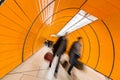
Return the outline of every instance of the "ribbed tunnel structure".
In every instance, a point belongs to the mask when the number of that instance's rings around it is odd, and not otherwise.
[[[120,45],[119,40],[120,42],[120,27],[119,29],[120,23],[120,1],[118,0],[66,0],[4,0],[0,7],[0,78],[1,78],[16,67],[26,60],[42,47],[43,44],[46,39],[54,41],[56,41],[57,37],[51,37],[52,34],[57,34],[74,16],[81,10],[83,10],[93,15],[99,19],[83,27],[76,30],[69,34],[69,38],[68,39],[69,41],[66,53],[68,52],[71,45],[73,41],[75,41],[77,36],[82,36],[83,38],[82,42],[83,44],[82,57],[81,61],[86,65],[106,76],[114,80],[119,80],[120,78],[120,50],[119,52]]]

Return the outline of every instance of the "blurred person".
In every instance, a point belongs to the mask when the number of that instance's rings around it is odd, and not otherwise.
[[[55,74],[54,72],[55,77],[57,77],[58,69],[59,69],[59,65],[61,57],[66,50],[67,44],[67,39],[68,33],[65,33],[65,35],[59,38],[57,42],[56,41],[57,45],[56,43],[53,48],[53,53],[55,57],[55,54],[58,58],[57,64],[55,70]],[[56,46],[56,47],[55,48],[55,46]]]
[[[69,59],[70,65],[70,67],[68,69],[68,74],[71,75],[71,71],[72,69],[75,65],[79,65],[78,59],[81,55],[80,56],[81,45],[80,41],[82,38],[83,37],[79,37],[78,36],[77,41],[73,42],[73,43],[68,54],[69,54],[69,57],[70,61]]]
[[[51,65],[56,54],[56,52],[59,47],[62,40],[63,36],[60,36],[56,42],[53,46],[53,50],[52,48],[53,54],[52,61],[50,62],[49,67],[51,67]]]

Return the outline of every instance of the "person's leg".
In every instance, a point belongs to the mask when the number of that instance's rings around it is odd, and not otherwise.
[[[55,69],[55,73],[57,73],[58,72],[59,64],[61,56],[58,56],[58,61]]]
[[[55,53],[53,53],[53,55],[52,59],[49,64],[49,67],[51,67],[53,60],[55,56]]]
[[[68,74],[71,75],[71,71],[73,67],[73,65],[71,64],[68,70]]]
[[[57,64],[55,68],[55,72],[54,75],[56,79],[58,75],[57,72],[58,74],[58,72],[60,59],[61,56],[58,56],[58,59]]]

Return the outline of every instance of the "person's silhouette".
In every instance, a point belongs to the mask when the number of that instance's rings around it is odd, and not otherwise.
[[[70,60],[69,60],[71,65],[70,66],[68,70],[68,74],[71,75],[71,71],[73,67],[74,66],[78,64],[77,58],[78,59],[80,57],[80,53],[81,47],[80,41],[82,38],[83,37],[79,37],[78,36],[77,41],[73,42],[73,43],[70,49],[69,54]]]

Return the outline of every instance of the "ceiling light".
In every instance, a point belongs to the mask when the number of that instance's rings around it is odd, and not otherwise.
[[[89,24],[98,19],[99,18],[94,17],[96,16],[91,15],[86,12],[82,10],[80,10],[69,22],[64,26],[66,27],[62,27],[64,28],[60,31],[59,31],[57,35],[61,35],[61,36],[65,34],[67,31],[69,33],[74,31],[84,26]]]

